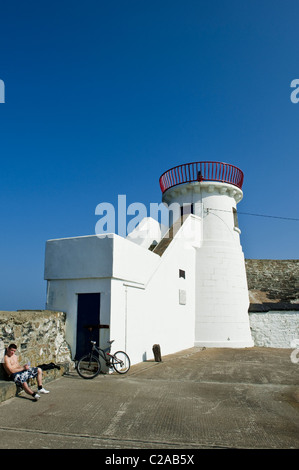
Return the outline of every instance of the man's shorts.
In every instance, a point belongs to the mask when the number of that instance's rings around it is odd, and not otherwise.
[[[38,375],[38,369],[36,366],[25,371],[23,371],[11,374],[10,378],[19,386],[22,386],[23,383],[28,381],[29,379],[34,378]]]

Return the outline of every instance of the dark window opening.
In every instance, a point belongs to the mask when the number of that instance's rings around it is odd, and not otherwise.
[[[185,280],[185,270],[179,269],[179,278],[184,278]]]

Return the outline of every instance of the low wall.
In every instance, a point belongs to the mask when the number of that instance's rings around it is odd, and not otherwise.
[[[14,343],[18,346],[17,353],[21,365],[30,361],[31,366],[52,362],[57,363],[72,363],[70,347],[65,340],[65,325],[66,317],[65,313],[52,311],[42,310],[44,311],[18,311],[14,312],[0,311],[0,340],[2,347],[7,347],[10,343]],[[3,362],[3,348],[0,352],[1,355],[0,362]]]
[[[294,341],[299,339],[299,311],[270,311],[268,312],[250,312],[249,315],[252,338],[255,346],[282,348],[289,348],[293,347]]]
[[[245,260],[250,302],[249,315],[251,331],[255,346],[273,347],[280,348],[291,348],[294,341],[299,339],[299,260],[290,260],[249,259]]]

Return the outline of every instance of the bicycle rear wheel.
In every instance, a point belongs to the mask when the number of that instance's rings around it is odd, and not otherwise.
[[[88,354],[84,356],[78,361],[77,367],[77,371],[80,376],[85,379],[92,379],[97,376],[100,372],[101,370],[101,366],[100,362],[97,357],[91,354]]]
[[[124,374],[128,372],[130,368],[130,361],[129,357],[126,353],[122,351],[119,351],[113,354],[111,359],[112,365],[115,371],[120,374]]]

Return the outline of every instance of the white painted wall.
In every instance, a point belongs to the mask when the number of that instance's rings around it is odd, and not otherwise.
[[[240,243],[240,231],[234,224],[233,208],[236,209],[236,202],[242,198],[242,191],[224,183],[209,184],[202,186],[201,197],[203,208],[203,242],[201,248],[197,250],[196,277],[197,290],[196,295],[196,306],[198,314],[196,319],[195,334],[195,345],[200,346],[223,347],[240,347],[253,346],[250,330],[248,317],[249,299],[244,257]]]
[[[169,204],[178,202],[180,206],[193,203],[195,212],[200,216],[202,221],[200,246],[196,249],[196,286],[195,295],[196,299],[195,332],[195,346],[220,347],[240,347],[253,346],[249,324],[248,313],[249,301],[244,257],[240,243],[240,228],[235,227],[233,211],[243,195],[242,191],[233,185],[219,182],[196,182],[177,186],[166,191],[163,196],[163,201]]]
[[[77,298],[79,293],[101,292],[101,323],[110,324],[110,338],[115,340],[113,349],[127,350],[134,364],[153,357],[152,346],[156,343],[160,344],[162,354],[167,354],[193,346],[194,341],[195,286],[194,282],[195,262],[193,245],[199,245],[200,221],[195,217],[190,216],[162,257],[130,241],[116,235],[109,238],[83,237],[49,241],[46,248],[45,277],[48,281],[47,308],[51,310],[61,310],[67,312],[66,338],[75,356],[77,317]],[[186,270],[186,279],[179,278],[179,269]],[[108,330],[103,330],[100,344],[104,346],[103,341]],[[181,301],[185,294],[186,302]]]
[[[140,284],[144,284],[152,273],[157,267],[161,260],[157,256],[147,249],[140,246],[128,240],[117,235],[115,235],[113,239],[113,260],[112,277],[115,279],[119,279],[134,282]]]
[[[272,311],[270,312],[250,312],[249,316],[252,335],[255,345],[258,346],[278,348],[291,348],[294,340],[299,340],[299,311]]]
[[[72,356],[74,359],[76,352],[77,322],[77,314],[78,294],[83,293],[101,293],[101,298],[100,315],[102,324],[110,324],[111,278],[104,278],[102,279],[62,279],[48,280],[47,287],[47,298],[46,309],[51,310],[59,310],[67,313],[66,318],[66,340],[71,348]],[[105,346],[108,339],[109,331],[105,329],[101,330],[100,344]]]
[[[110,237],[88,236],[51,240],[47,241],[45,255],[45,267],[44,278],[48,280],[59,279],[84,279],[110,277],[112,276],[113,260],[113,245],[115,235],[111,233]]]
[[[128,351],[133,364],[153,357],[152,348],[154,344],[160,344],[162,356],[190,347],[194,346],[195,298],[195,281],[194,277],[195,267],[194,249],[191,245],[198,243],[198,236],[188,242],[178,234],[161,258],[157,255],[153,254],[158,263],[146,281],[143,286],[128,282],[124,279],[113,279],[111,286],[111,336],[118,339],[115,343],[115,348]],[[184,227],[186,231],[189,225],[199,223],[195,217],[189,217]],[[180,290],[185,292],[186,303],[180,303]],[[179,269],[185,270],[186,278],[179,278]]]
[[[202,247],[197,253],[196,284],[197,288],[196,293],[196,308],[197,312],[195,330],[196,337],[195,342],[195,346],[218,347],[246,347],[253,346],[253,342],[251,338],[248,315],[248,310],[249,304],[243,253],[240,251],[226,250],[222,247]]]
[[[146,249],[150,247],[153,242],[158,243],[162,237],[160,225],[158,221],[150,217],[145,217],[135,229],[127,235],[127,239],[141,246]]]
[[[222,183],[193,183],[168,190],[163,197],[163,202],[175,202],[179,216],[179,204],[195,203],[195,215],[189,216],[169,246],[161,257],[147,249],[152,240],[149,238],[142,244],[131,236],[126,239],[114,234],[107,236],[92,236],[48,241],[46,246],[45,277],[48,281],[47,309],[66,311],[67,315],[67,339],[75,355],[77,308],[77,293],[101,292],[101,322],[110,324],[110,338],[115,340],[113,349],[127,350],[133,364],[153,357],[152,346],[160,343],[162,355],[194,346],[216,346],[241,347],[253,345],[249,327],[248,310],[249,303],[244,258],[239,238],[240,231],[235,229],[232,209],[242,197],[242,191],[230,185]],[[140,226],[146,228],[154,225],[150,219]],[[179,278],[179,269],[186,271],[186,279]],[[102,336],[108,335],[107,330],[102,330]]]

